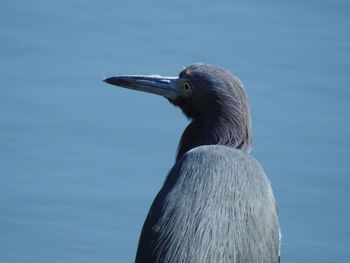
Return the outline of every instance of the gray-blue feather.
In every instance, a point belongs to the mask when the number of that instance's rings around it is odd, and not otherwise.
[[[139,244],[136,262],[231,262],[240,263],[247,262],[271,263],[278,262],[279,252],[279,228],[275,203],[269,181],[260,165],[254,158],[240,150],[225,146],[215,145],[197,147],[184,154],[182,158],[177,161],[169,173],[163,186],[153,203],[143,227]]]

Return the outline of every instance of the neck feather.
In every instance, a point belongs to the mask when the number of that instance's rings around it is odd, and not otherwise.
[[[250,119],[245,122],[240,120],[240,118],[233,120],[223,117],[218,117],[214,118],[210,118],[205,120],[193,120],[186,128],[182,135],[178,148],[176,160],[180,159],[184,153],[196,147],[203,145],[225,145],[233,148],[240,149],[246,152],[250,152],[252,145],[252,140],[250,123]]]

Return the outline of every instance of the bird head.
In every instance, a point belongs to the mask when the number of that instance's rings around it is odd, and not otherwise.
[[[179,77],[165,77],[157,75],[133,75],[113,77],[103,80],[110,84],[122,87],[151,93],[163,96],[176,106],[180,107],[187,117],[196,121],[204,123],[220,123],[220,127],[227,124],[224,130],[228,130],[227,136],[232,137],[236,137],[232,146],[237,147],[242,144],[241,148],[245,148],[249,151],[251,144],[251,139],[250,116],[248,100],[242,84],[239,79],[230,72],[220,67],[206,64],[192,64],[179,73]]]
[[[178,96],[174,99],[169,99],[170,102],[181,108],[187,117],[194,119],[203,119],[219,117],[236,119],[240,115],[245,118],[249,119],[249,104],[242,84],[238,78],[234,76],[231,72],[217,66],[202,64],[194,64],[185,68],[179,75],[179,79],[180,87],[187,96]]]
[[[181,108],[186,116],[192,119],[205,118],[220,114],[225,115],[232,113],[240,113],[244,115],[249,115],[249,107],[243,86],[239,79],[230,72],[220,67],[206,64],[192,64],[179,73],[179,77],[165,77],[157,75],[133,75],[113,77],[103,80],[110,84],[122,87],[156,94],[165,97],[173,104]]]

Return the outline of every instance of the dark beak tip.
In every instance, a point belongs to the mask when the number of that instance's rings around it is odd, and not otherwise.
[[[111,85],[120,86],[122,82],[120,80],[118,77],[109,77],[107,78],[106,78],[102,81],[104,82]]]
[[[110,84],[111,83],[111,79],[113,78],[110,77],[108,78],[103,79],[103,82]]]

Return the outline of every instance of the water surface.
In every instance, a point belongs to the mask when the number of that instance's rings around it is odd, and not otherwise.
[[[260,162],[271,180],[278,204],[283,237],[281,262],[346,262],[350,256],[349,194],[350,98],[350,36],[349,1],[222,1],[178,1],[171,3],[156,1],[60,1],[27,0],[2,2],[0,10],[0,216],[0,262],[133,262],[141,226],[152,201],[174,161],[177,142],[187,122],[182,113],[160,97],[110,87],[100,81],[106,76],[131,73],[175,75],[187,65],[196,61],[220,65],[235,72],[247,87],[253,116],[254,147],[253,154]]]

